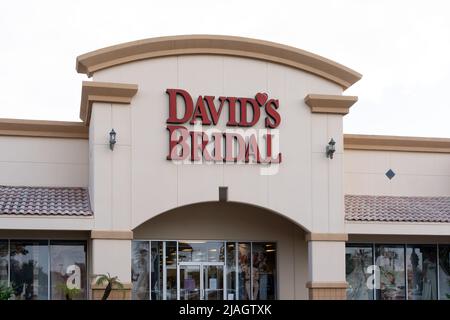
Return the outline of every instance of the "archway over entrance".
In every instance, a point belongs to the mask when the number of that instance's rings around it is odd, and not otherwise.
[[[190,298],[208,298],[205,291],[217,288],[224,291],[221,297],[225,299],[269,298],[284,299],[307,299],[308,293],[306,288],[308,257],[304,231],[297,225],[280,215],[265,209],[241,203],[223,202],[208,202],[176,208],[150,219],[133,230],[134,237],[132,254],[134,273],[132,277],[135,298],[180,299],[187,297],[186,290],[191,290]],[[140,270],[146,270],[146,256],[147,254],[151,280],[141,280],[146,278],[139,275]],[[223,278],[218,281],[207,277],[210,273]]]

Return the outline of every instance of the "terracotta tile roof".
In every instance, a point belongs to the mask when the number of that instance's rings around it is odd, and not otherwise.
[[[368,221],[391,222],[450,222],[450,197],[415,197],[393,196],[379,196],[357,195],[345,195],[345,219],[348,221]]]
[[[51,187],[32,187],[10,186],[0,186],[0,215],[43,215],[47,216],[51,215],[68,216],[90,216],[93,214],[90,207],[89,197],[87,188]]]

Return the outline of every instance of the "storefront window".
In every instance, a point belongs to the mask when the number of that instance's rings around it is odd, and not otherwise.
[[[8,242],[9,241],[5,240],[6,241],[0,240],[0,286],[7,286],[8,284],[8,280],[9,264],[8,260],[9,260],[8,246]]]
[[[252,300],[271,300],[275,299],[276,252],[276,243],[252,243],[252,252],[253,256],[252,263]]]
[[[0,240],[0,286],[8,286],[8,282],[9,262],[8,241],[9,240]]]
[[[145,241],[132,241],[132,272],[131,276],[132,280],[132,299],[137,300],[149,300],[149,266],[150,268],[149,259],[149,242]]]
[[[347,299],[352,300],[373,300],[373,286],[368,286],[368,279],[371,284],[369,277],[372,276],[372,271],[369,267],[373,264],[373,252],[371,245],[348,245],[346,248],[346,280],[348,284],[347,293]]]
[[[445,300],[450,300],[450,245],[439,245],[439,273],[440,299]]]
[[[166,241],[166,271],[167,275],[166,277],[167,281],[166,288],[166,300],[176,300],[177,298],[177,241]]]
[[[160,241],[151,241],[151,268],[150,266],[151,274],[151,300],[163,300],[163,248],[164,242]],[[167,260],[169,264],[172,264],[174,258],[176,261],[176,254],[172,253],[168,256]]]
[[[87,295],[87,289],[86,291],[87,281],[86,256],[86,246],[84,242],[56,241],[51,241],[50,251],[51,265],[51,298],[55,300],[70,299],[78,300],[81,299],[86,299]]]
[[[408,245],[406,251],[407,276],[408,284],[408,299],[415,300],[433,300],[437,299],[437,249],[435,245]]]
[[[239,243],[238,250],[238,254],[239,282],[238,280],[239,286],[239,300],[251,300],[251,247],[250,243]]]
[[[48,271],[49,267],[48,260],[49,256],[48,247],[48,241],[22,241],[12,240],[10,243],[11,279],[11,285],[14,291],[14,295],[13,299],[20,300],[29,300],[48,299]]]
[[[224,259],[224,246],[223,242],[215,242],[197,241],[195,242],[179,242],[179,256],[180,262],[222,262]]]
[[[133,241],[132,248],[132,278],[133,284],[132,299],[145,300],[149,299],[160,300],[165,296],[166,300],[185,299],[214,300],[219,299],[235,300],[242,299],[267,300],[276,298],[276,243],[268,243],[204,241]]]
[[[405,299],[405,288],[404,245],[376,245],[376,258],[375,263],[378,267],[380,272],[380,289],[375,290],[377,293],[376,298],[380,300],[400,300]]]
[[[226,267],[226,272],[227,294],[227,300],[237,300],[236,283],[236,249],[237,243],[233,242],[227,242],[226,253],[226,262],[227,260]]]

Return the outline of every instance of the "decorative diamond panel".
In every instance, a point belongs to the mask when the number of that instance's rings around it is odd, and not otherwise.
[[[387,177],[388,178],[391,180],[395,175],[395,172],[391,169],[389,169],[385,174]]]

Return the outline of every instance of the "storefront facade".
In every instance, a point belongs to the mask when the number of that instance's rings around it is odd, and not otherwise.
[[[342,120],[358,97],[342,95],[344,90],[360,79],[361,75],[339,64],[299,49],[263,41],[236,37],[199,35],[157,38],[128,43],[91,52],[77,58],[77,71],[93,78],[82,83],[80,122],[67,122],[0,119],[0,144],[3,151],[0,169],[0,282],[13,287],[15,299],[63,299],[70,288],[76,288],[76,299],[99,299],[105,288],[92,283],[92,275],[108,273],[119,278],[125,288],[111,293],[113,299],[192,299],[196,300],[297,299],[444,299],[449,290],[450,200],[450,139],[343,135]],[[375,273],[377,286],[369,286]]]

